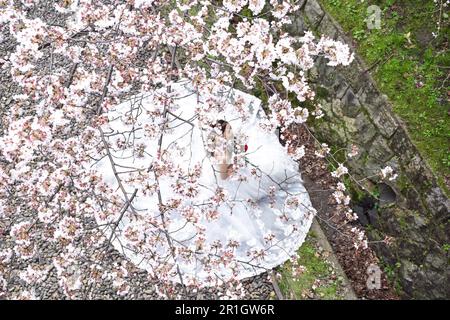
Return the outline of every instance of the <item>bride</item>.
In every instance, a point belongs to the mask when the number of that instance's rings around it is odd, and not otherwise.
[[[170,281],[189,283],[213,283],[213,277],[241,279],[259,274],[281,264],[293,256],[305,238],[315,213],[301,179],[298,168],[298,163],[291,159],[275,133],[264,129],[265,115],[257,98],[236,90],[229,90],[227,94],[218,93],[220,101],[225,101],[222,107],[205,114],[198,113],[206,99],[195,91],[189,81],[176,83],[173,87],[173,105],[169,109],[164,135],[154,136],[149,131],[153,124],[163,125],[162,120],[153,114],[158,107],[155,96],[139,96],[117,106],[108,112],[109,122],[102,126],[111,147],[111,155],[117,168],[133,168],[127,176],[121,176],[123,185],[129,195],[135,191],[131,201],[132,207],[121,218],[116,228],[110,227],[106,232],[112,239],[113,245],[135,264],[154,275],[164,256],[173,266]],[[150,249],[144,249],[151,228],[144,223],[162,218],[161,204],[176,203],[175,209],[166,210],[163,224],[171,238],[169,245],[157,244]],[[102,176],[105,183],[118,191],[117,173],[107,156],[93,165]],[[148,173],[150,167],[157,172],[163,167],[169,171],[168,175],[159,177],[146,174],[136,183],[136,172]],[[196,257],[181,254],[186,247],[198,253]],[[245,117],[237,105],[248,110]],[[157,187],[149,182],[157,181]],[[105,222],[98,218],[99,225]]]
[[[229,177],[232,173],[233,165],[232,163],[234,138],[232,131],[231,126],[227,121],[223,120],[219,120],[214,127],[218,127],[220,132],[220,136],[217,136],[217,133],[209,138],[211,142],[212,140],[215,152],[211,152],[211,155],[215,160],[218,165],[218,171],[220,174],[221,179],[225,179]],[[225,147],[220,147],[220,145],[215,143],[218,139],[223,138],[226,142]]]

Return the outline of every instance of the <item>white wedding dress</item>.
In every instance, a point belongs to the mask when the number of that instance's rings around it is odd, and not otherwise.
[[[198,126],[196,110],[203,98],[193,92],[188,82],[176,84],[173,88],[174,95],[178,96],[176,112],[177,117],[169,116],[171,131],[163,136],[162,150],[175,144],[183,150],[171,159],[183,170],[192,169],[195,164],[201,164],[200,191],[192,200],[192,206],[197,208],[214,196],[218,186],[222,187],[232,200],[231,204],[222,204],[217,210],[220,214],[217,220],[210,221],[205,217],[194,223],[189,223],[183,215],[171,212],[168,228],[174,238],[192,248],[195,246],[196,225],[204,226],[206,246],[202,247],[207,255],[208,246],[218,240],[225,244],[231,240],[238,241],[240,245],[234,250],[239,279],[256,275],[280,265],[292,256],[303,242],[312,222],[315,211],[310,202],[309,196],[302,183],[297,163],[290,158],[275,133],[268,133],[258,125],[265,116],[257,98],[236,90],[231,91],[226,97],[231,101],[224,110],[210,116],[228,121],[231,125],[234,135],[245,134],[248,148],[245,157],[247,164],[226,180],[221,180],[214,171],[215,164],[205,147],[205,132]],[[146,122],[151,121],[145,112],[141,112],[132,123],[124,124],[124,120],[138,100],[141,109],[145,111],[153,109],[151,97],[138,97],[120,105],[108,113],[110,121],[103,129],[107,133],[119,133],[107,138],[113,146],[134,128],[134,140],[145,145],[145,155],[140,158],[133,156],[131,147],[120,151],[112,149],[114,160],[123,168],[137,168],[146,170],[156,155],[158,148],[158,138],[151,140],[142,138]],[[132,214],[126,213],[115,232],[113,245],[138,266],[152,272],[155,262],[148,254],[126,249],[127,240],[122,233],[130,223],[134,223]],[[201,280],[206,279],[212,272],[194,260],[187,261],[178,257],[175,262],[184,278]],[[132,203],[135,210],[143,214],[158,216],[158,198],[156,193],[148,197],[138,192]],[[119,189],[109,161],[106,157],[93,165],[101,174],[106,184]],[[249,118],[244,121],[238,112],[233,107],[233,100],[239,97],[243,98],[247,107],[251,110]],[[161,179],[160,188],[163,203],[174,196],[173,187],[168,179]],[[231,274],[230,266],[220,266],[213,273],[225,278]],[[262,250],[266,253],[264,259],[254,259],[247,254],[252,250]],[[125,188],[131,195],[135,189],[143,189],[142,185],[124,182]],[[270,243],[264,238],[271,234],[276,237]],[[237,176],[247,176],[247,181],[238,181]],[[298,199],[299,205],[293,205],[289,203],[293,199]],[[161,247],[156,249],[162,255],[167,248]],[[173,276],[172,281],[179,281],[179,276]],[[257,176],[250,173],[257,167]],[[180,119],[189,120],[194,126]]]

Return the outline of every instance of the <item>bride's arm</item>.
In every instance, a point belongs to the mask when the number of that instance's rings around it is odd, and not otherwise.
[[[233,164],[230,164],[231,158],[231,153],[227,150],[224,154],[220,156],[219,161],[218,169],[219,169],[221,179],[226,180],[232,173]]]

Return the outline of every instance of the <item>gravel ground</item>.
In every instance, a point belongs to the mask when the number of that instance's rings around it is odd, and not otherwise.
[[[117,292],[108,281],[103,281],[92,286],[89,294],[86,293],[85,298],[92,299],[157,299],[161,298],[156,292],[155,281],[149,277],[147,272],[132,266],[132,271],[127,278],[130,288],[129,293],[124,296],[118,296]],[[19,271],[25,269],[29,263],[14,259],[3,269],[0,263],[0,273],[10,280],[7,290],[3,295],[0,288],[0,298],[12,299],[16,298],[23,292],[30,289],[18,276]],[[0,136],[7,126],[6,115],[10,106],[13,102],[12,98],[15,94],[19,94],[19,88],[12,82],[8,68],[0,68]],[[268,299],[274,296],[273,286],[266,273],[243,281],[247,299]],[[53,10],[53,0],[41,0],[39,5],[29,10],[29,18],[37,17],[54,25],[64,25],[65,17]],[[35,295],[41,299],[61,299],[65,298],[58,284],[56,271],[53,267],[46,279],[35,291]],[[36,264],[48,264],[58,253],[58,249],[46,240],[45,233],[36,245],[40,249],[39,256],[31,263]],[[7,30],[0,30],[2,34],[0,46],[0,57],[6,60],[17,44]],[[12,247],[12,240],[9,235],[9,226],[13,221],[0,221],[0,250]],[[111,265],[126,263],[124,257],[111,247],[101,262],[102,267],[106,269]],[[198,292],[188,292],[188,297],[182,297],[189,299],[217,299],[217,289],[203,289]],[[21,221],[26,218],[26,214],[14,216],[14,221]],[[181,292],[179,287],[173,287],[174,292]]]

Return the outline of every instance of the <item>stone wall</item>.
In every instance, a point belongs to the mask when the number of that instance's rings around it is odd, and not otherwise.
[[[391,246],[381,243],[374,245],[379,256],[385,265],[395,274],[405,296],[413,298],[450,298],[449,265],[450,201],[438,184],[436,178],[412,142],[403,123],[393,112],[388,98],[380,93],[361,59],[357,57],[351,66],[343,68],[331,68],[326,66],[326,61],[319,58],[315,67],[309,76],[311,82],[315,84],[325,115],[324,119],[313,124],[313,128],[322,140],[339,149],[357,145],[360,149],[359,155],[347,162],[352,175],[359,179],[376,175],[380,169],[390,165],[399,175],[398,180],[391,182],[382,182],[375,178],[364,180],[361,184],[351,183],[355,209],[360,217],[361,224],[367,225],[368,234],[371,240],[383,240],[386,235],[395,238]],[[294,36],[302,36],[306,28],[350,44],[351,40],[347,38],[338,25],[323,9],[316,0],[303,1],[302,9],[293,17],[294,21],[288,31]],[[363,189],[370,190],[379,196],[373,198],[365,198]]]

